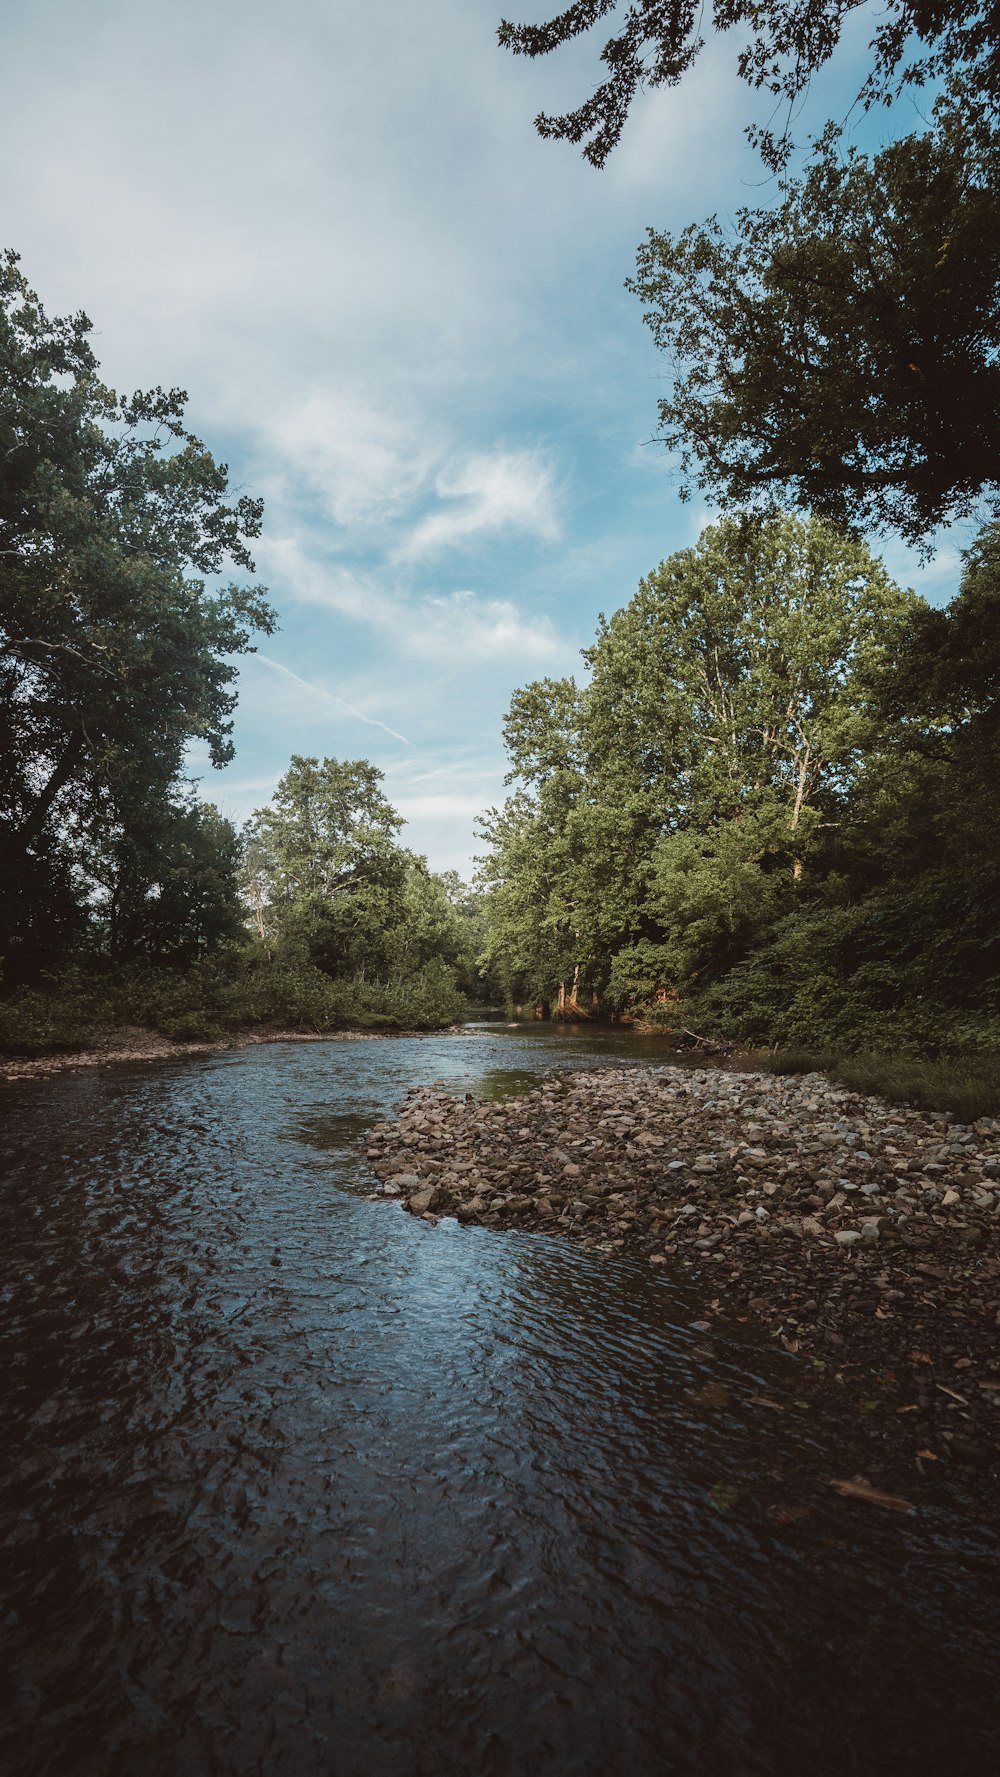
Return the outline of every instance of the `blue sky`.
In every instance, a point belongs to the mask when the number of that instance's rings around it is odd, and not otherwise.
[[[767,198],[769,188],[741,136],[755,102],[733,73],[737,44],[715,40],[678,92],[645,95],[606,171],[595,173],[569,145],[541,143],[530,120],[591,90],[601,39],[535,65],[509,59],[494,43],[501,0],[287,0],[279,7],[254,0],[10,0],[0,76],[2,231],[52,313],[86,308],[107,380],[119,388],[177,384],[189,391],[189,420],[242,487],[268,502],[259,565],[282,626],[241,669],[236,762],[221,775],[206,768],[201,791],[238,820],[266,801],[292,753],[371,758],[408,823],[404,839],[439,868],[470,869],[476,813],[503,796],[502,717],[513,689],[535,677],[575,672],[599,611],[616,609],[663,556],[692,541],[708,514],[680,503],[667,460],[651,440],[665,368],[623,283],[647,225],[669,228]],[[863,13],[799,127],[817,131],[858,86],[870,25]],[[895,544],[881,550],[892,571],[938,600],[953,590],[959,534],[924,572]],[[890,119],[897,132],[914,126],[913,110],[900,104]]]

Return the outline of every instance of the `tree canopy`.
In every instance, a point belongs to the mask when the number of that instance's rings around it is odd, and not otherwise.
[[[620,139],[636,94],[645,87],[677,86],[703,48],[706,17],[718,33],[739,32],[738,71],[746,82],[773,95],[784,119],[789,119],[814,75],[829,61],[850,18],[867,0],[716,0],[709,10],[698,0],[630,0],[622,9],[618,0],[574,0],[562,12],[538,24],[499,23],[498,40],[512,54],[534,58],[552,53],[621,11],[620,29],[606,40],[600,56],[607,74],[587,100],[561,115],[540,114],[534,121],[540,136],[582,143],[584,156],[596,167],[602,167]],[[862,104],[888,103],[904,88],[962,72],[986,109],[993,107],[1000,87],[1000,61],[994,8],[984,0],[887,0],[875,16],[876,27],[869,46],[870,67],[859,94]],[[775,167],[786,158],[789,146],[786,123],[779,128],[754,133],[766,159]]]
[[[968,555],[961,593],[943,612],[896,587],[859,539],[821,518],[725,519],[642,581],[635,599],[602,623],[587,657],[591,682],[541,681],[516,694],[506,730],[518,787],[485,821],[489,957],[511,1001],[550,1001],[581,1017],[598,1006],[766,1043],[848,1047],[994,1045],[1000,1032],[1000,870],[989,836],[1000,819],[998,775],[1000,547],[994,526]]]
[[[8,965],[23,968],[58,951],[62,936],[119,896],[116,869],[140,870],[155,887],[161,841],[183,803],[182,766],[186,743],[200,739],[217,766],[231,757],[237,656],[249,649],[254,630],[271,631],[274,619],[262,589],[251,581],[219,583],[227,563],[247,576],[255,572],[249,544],[260,532],[262,503],[248,495],[229,495],[228,471],[184,425],[185,392],[159,389],[119,397],[101,382],[86,315],[50,319],[10,251],[0,261],[0,813],[6,862],[0,943]]]
[[[785,182],[776,208],[739,210],[731,228],[714,219],[674,236],[650,230],[630,286],[641,298],[653,337],[673,362],[673,386],[660,403],[661,440],[680,455],[687,481],[739,506],[767,505],[784,496],[835,519],[919,539],[947,520],[967,514],[1000,484],[995,418],[1000,402],[1000,134],[971,128],[956,103],[939,107],[939,128],[892,143],[872,158],[841,147],[837,131],[828,130],[804,179]]]
[[[398,921],[407,858],[396,841],[402,822],[381,790],[382,774],[366,760],[343,761],[293,756],[269,807],[259,810],[248,825],[246,836],[249,893],[261,925],[281,932],[286,941],[297,934],[311,960],[335,974],[383,962],[385,930]]]
[[[591,682],[542,681],[516,694],[505,729],[518,789],[484,825],[490,849],[482,867],[490,898],[491,953],[512,993],[550,1000],[566,978],[624,1004],[640,978],[663,986],[737,953],[750,932],[795,904],[817,832],[839,819],[864,772],[872,725],[866,686],[890,656],[918,601],[895,586],[861,541],[823,520],[783,516],[763,521],[726,518],[659,566],[628,605],[601,623],[595,644],[585,652]]]
[[[432,963],[446,965],[471,983],[473,910],[466,904],[468,892],[455,876],[441,877],[429,871],[425,860],[398,844],[403,821],[384,794],[382,773],[368,761],[293,756],[269,806],[256,812],[245,829],[242,879],[245,897],[261,940],[289,960],[305,961],[334,978],[414,977]]]

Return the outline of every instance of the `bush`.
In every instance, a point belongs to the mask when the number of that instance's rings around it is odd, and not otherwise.
[[[409,976],[382,982],[333,979],[309,963],[275,963],[234,945],[186,970],[134,965],[114,971],[73,969],[48,979],[41,989],[21,988],[0,1002],[0,1052],[29,1056],[85,1048],[117,1027],[132,1026],[156,1031],[178,1041],[218,1041],[228,1034],[269,1025],[321,1035],[343,1029],[438,1029],[455,1022],[464,1015],[465,1003],[455,986],[453,971],[438,958]]]
[[[1000,1048],[1000,988],[995,973],[984,967],[975,977],[964,959],[961,974],[954,951],[946,951],[935,923],[937,911],[907,894],[884,892],[853,906],[814,909],[789,917],[779,925],[772,941],[702,991],[697,1000],[696,1015],[704,1025],[756,1046],[847,1053],[889,1053],[928,1058],[958,1050],[988,1051]]]

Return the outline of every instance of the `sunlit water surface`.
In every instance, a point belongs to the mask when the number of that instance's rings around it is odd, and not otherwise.
[[[12,1773],[376,1777],[804,1774],[988,1773],[1000,1769],[1000,1589],[992,1534],[944,1508],[910,1520],[837,1499],[824,1482],[851,1461],[833,1417],[755,1410],[750,1395],[780,1391],[796,1359],[701,1331],[693,1288],[642,1265],[543,1237],[428,1225],[369,1198],[362,1132],[421,1081],[497,1094],[554,1065],[649,1059],[656,1049],[628,1037],[492,1028],[456,1036],[253,1048],[163,1065],[93,1069],[1,1088],[6,1174],[2,1195],[3,1596],[0,1760]],[[789,1504],[785,1477],[790,1446],[811,1484]]]

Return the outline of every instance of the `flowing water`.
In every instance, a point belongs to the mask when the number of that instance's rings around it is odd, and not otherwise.
[[[3,1428],[0,1762],[12,1774],[245,1777],[598,1777],[990,1773],[1000,1768],[1000,1594],[994,1533],[944,1505],[909,1519],[836,1498],[825,1481],[853,1470],[848,1431],[827,1411],[793,1412],[797,1360],[751,1339],[707,1333],[690,1283],[548,1237],[428,1225],[369,1197],[362,1134],[418,1082],[505,1093],[548,1066],[650,1058],[640,1039],[491,1028],[454,1036],[253,1048],[163,1064],[92,1069],[0,1087],[6,1166],[2,1190],[0,1422]],[[783,1414],[753,1406],[785,1394]]]

